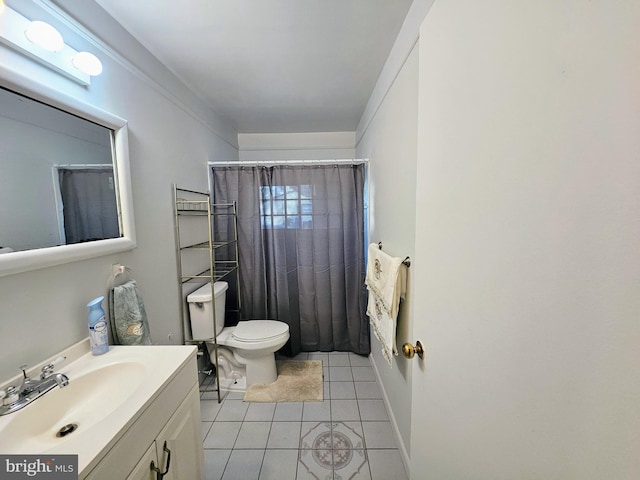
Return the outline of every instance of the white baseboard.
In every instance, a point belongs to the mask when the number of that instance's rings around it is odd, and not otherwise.
[[[376,365],[371,354],[369,360],[374,371],[377,382],[381,390],[386,409],[388,413],[390,421],[396,440],[401,457],[408,477],[411,478],[410,471],[410,457],[402,437],[399,430],[395,416],[390,404],[388,396]]]

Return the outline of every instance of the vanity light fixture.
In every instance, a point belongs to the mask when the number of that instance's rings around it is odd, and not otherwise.
[[[50,52],[57,52],[62,50],[64,46],[64,41],[62,36],[54,27],[47,23],[42,21],[33,21],[32,20],[25,31],[26,38],[36,45]]]
[[[65,43],[60,33],[53,26],[41,21],[31,21],[6,5],[3,0],[0,0],[0,42],[10,47],[16,51],[64,75],[82,85],[88,86],[91,82],[90,77],[98,75],[102,72],[102,64],[96,56],[88,52],[79,52]]]
[[[86,74],[90,76],[96,76],[101,74],[103,68],[100,60],[94,55],[88,52],[82,51],[84,52],[78,52],[72,59],[72,63],[77,69]]]

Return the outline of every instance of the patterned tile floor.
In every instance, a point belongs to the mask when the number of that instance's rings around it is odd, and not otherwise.
[[[324,373],[324,402],[260,403],[243,402],[242,394],[225,392],[223,402],[218,405],[215,392],[201,395],[202,432],[205,456],[206,480],[331,480],[364,479],[379,480],[406,480],[407,476],[398,450],[396,441],[373,370],[367,358],[350,353],[301,353],[296,359],[322,360]]]

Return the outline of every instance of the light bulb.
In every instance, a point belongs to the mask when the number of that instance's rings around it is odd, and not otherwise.
[[[27,28],[25,32],[26,37],[34,44],[48,51],[55,52],[62,50],[64,46],[64,41],[62,35],[52,26],[46,22],[38,21],[32,21]]]
[[[82,72],[88,75],[92,76],[96,76],[101,74],[103,68],[102,64],[98,58],[94,55],[88,52],[80,52],[72,58],[72,62],[75,67]]]

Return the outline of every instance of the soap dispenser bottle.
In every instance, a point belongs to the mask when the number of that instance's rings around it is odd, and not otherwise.
[[[94,299],[86,305],[89,309],[88,317],[89,335],[92,355],[100,355],[106,353],[109,349],[107,323],[105,313],[102,307],[102,302],[105,296],[101,296]]]

